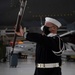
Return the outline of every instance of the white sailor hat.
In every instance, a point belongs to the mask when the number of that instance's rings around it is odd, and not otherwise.
[[[57,26],[59,28],[62,26],[60,22],[59,21],[55,19],[50,17],[46,17],[45,19],[45,23],[50,22]]]

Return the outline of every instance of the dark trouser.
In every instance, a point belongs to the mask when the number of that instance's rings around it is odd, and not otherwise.
[[[61,72],[61,68],[36,68],[35,71],[34,75],[62,75]]]

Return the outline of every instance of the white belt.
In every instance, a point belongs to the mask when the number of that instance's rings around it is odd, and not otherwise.
[[[59,64],[60,63],[46,63],[48,64],[39,63],[38,65],[37,63],[37,68],[51,68],[60,67]]]

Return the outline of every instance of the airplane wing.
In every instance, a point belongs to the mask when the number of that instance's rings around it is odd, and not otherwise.
[[[75,30],[70,30],[72,31],[69,31],[63,34],[59,35],[61,39],[62,39],[65,44],[66,50],[73,50],[75,53]]]
[[[59,35],[60,37],[61,38],[62,38],[64,42],[69,42],[75,44],[75,30],[70,30],[72,31],[69,31],[63,34]]]

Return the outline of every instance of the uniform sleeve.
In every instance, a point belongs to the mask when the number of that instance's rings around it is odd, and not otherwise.
[[[47,42],[47,37],[42,35],[43,34],[35,33],[27,33],[26,36],[26,40],[38,43],[45,43],[46,40]]]
[[[26,35],[26,39],[30,41],[38,43],[42,43],[43,38],[44,39],[42,35],[37,33],[29,33]]]

